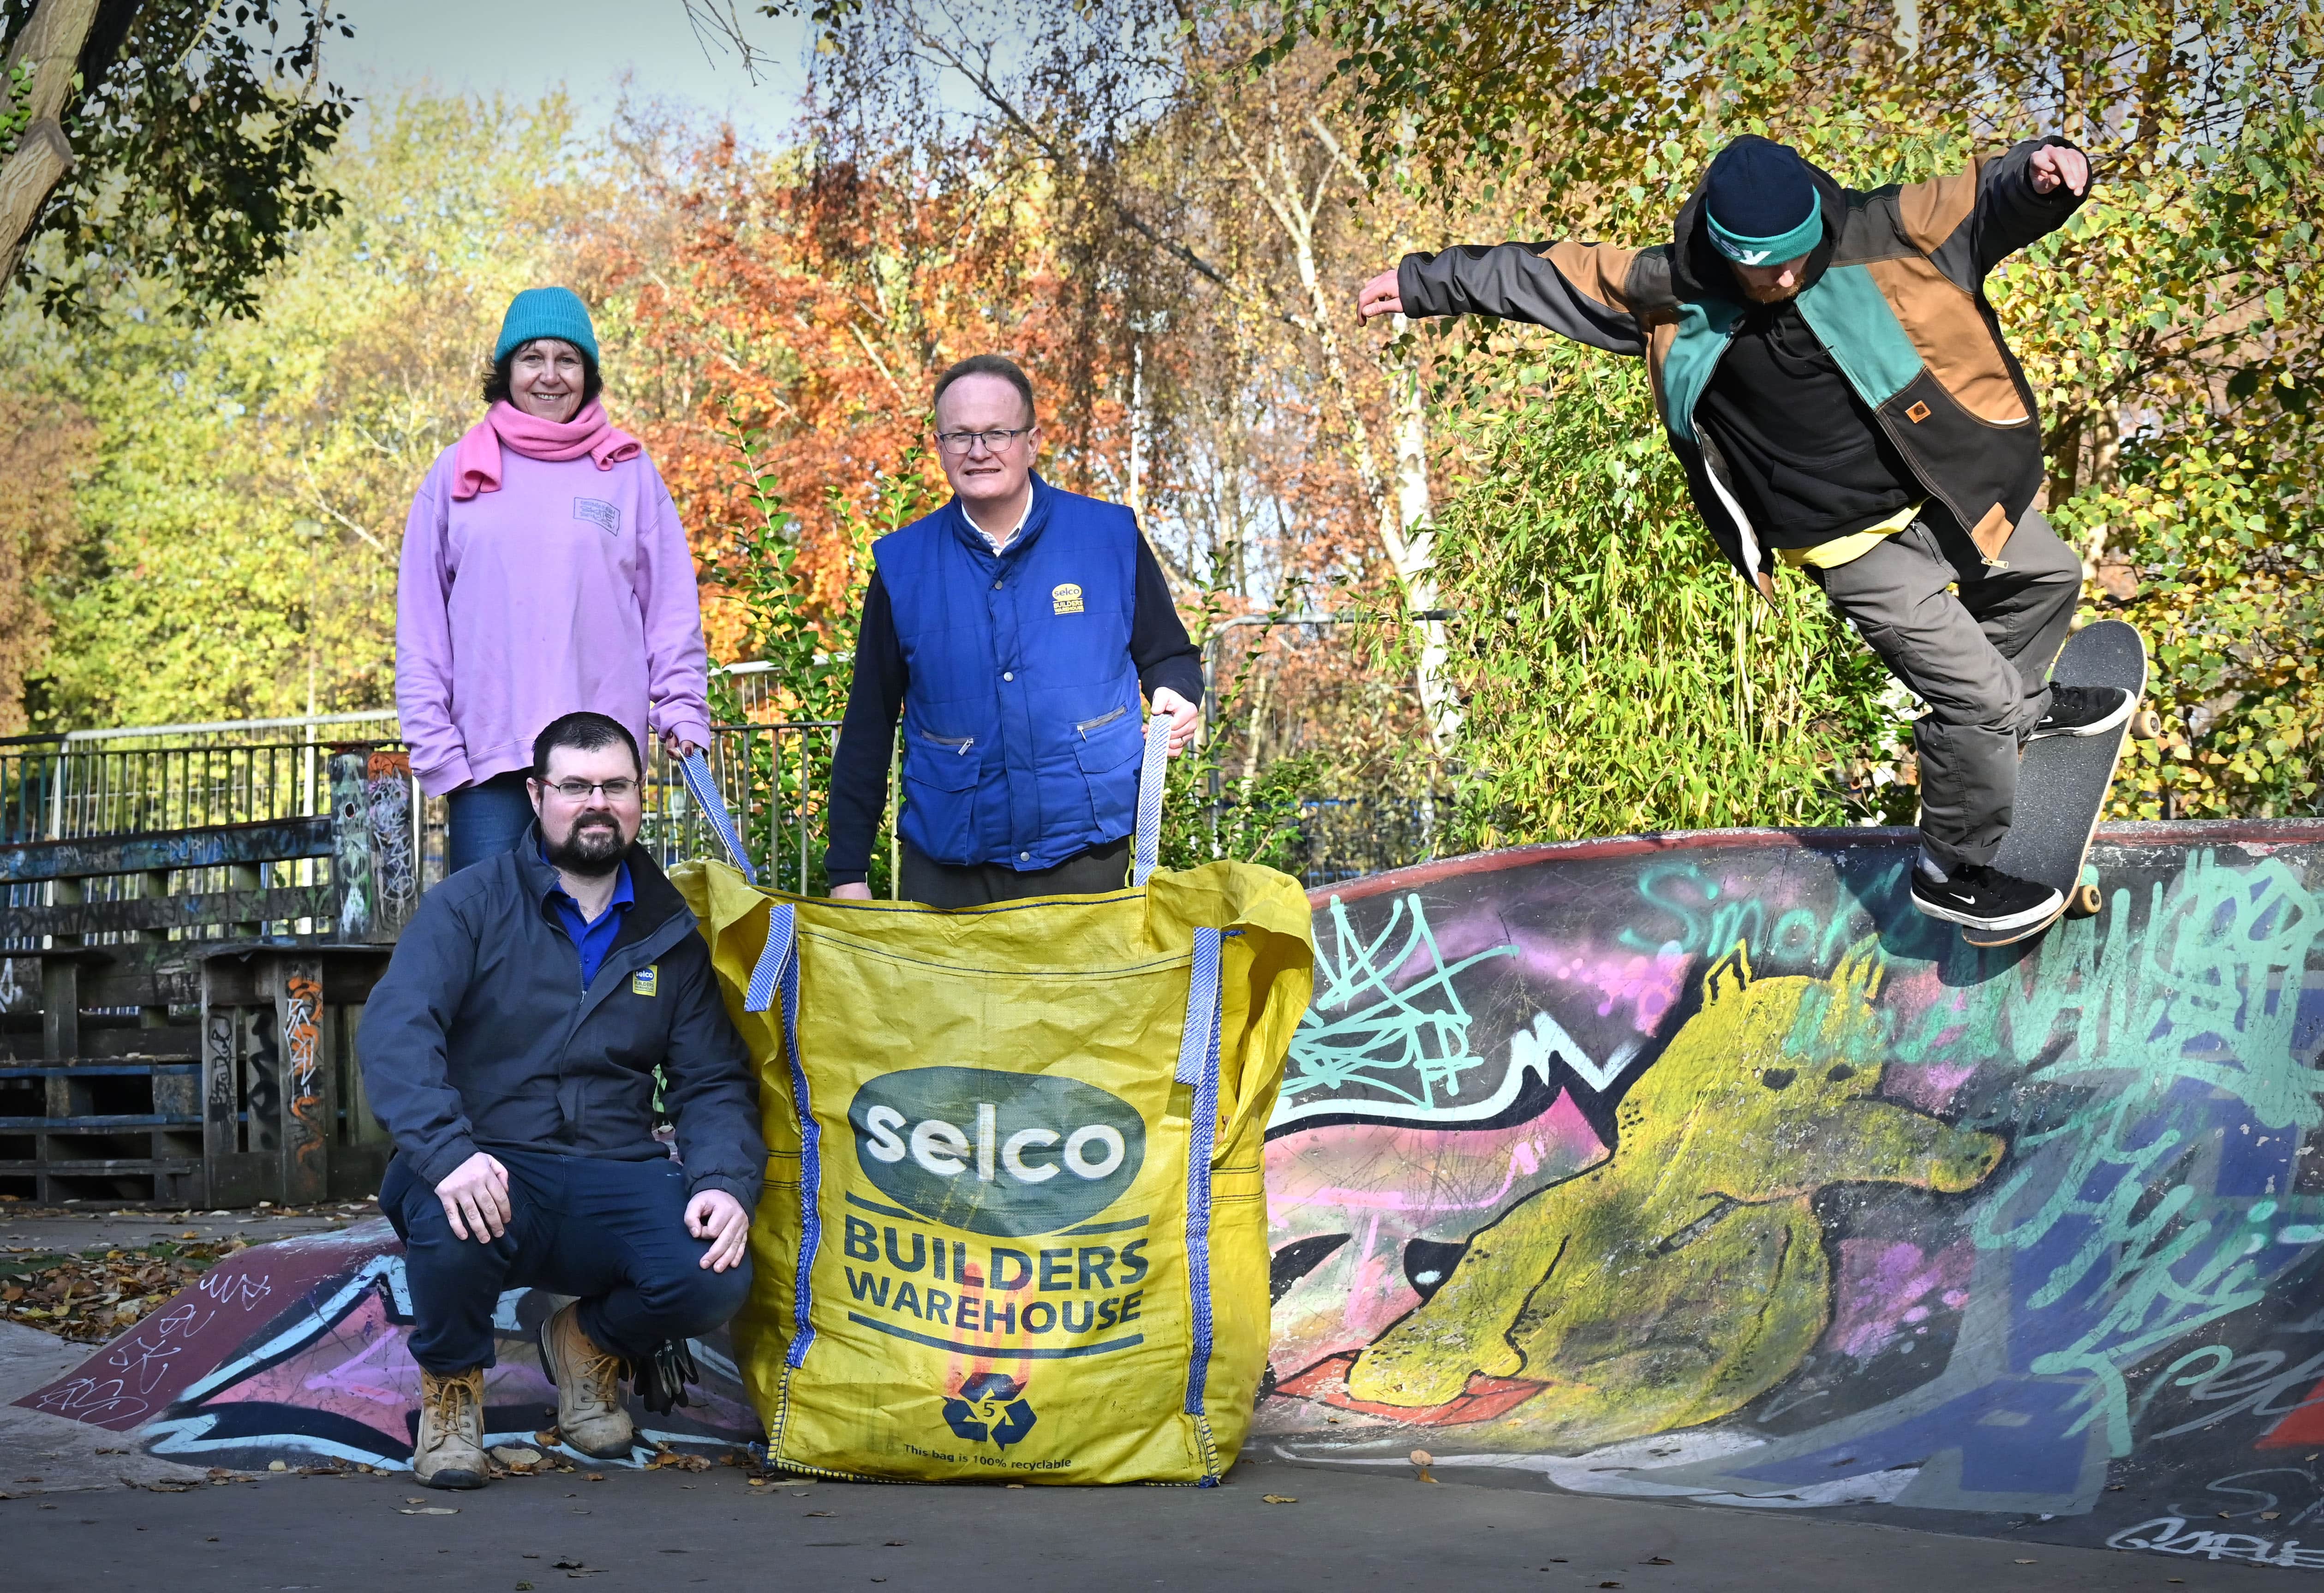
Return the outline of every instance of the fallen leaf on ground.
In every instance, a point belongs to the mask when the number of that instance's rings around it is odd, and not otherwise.
[[[92,1247],[78,1255],[55,1254],[0,1257],[0,1321],[17,1320],[71,1341],[95,1343],[113,1340],[195,1281],[234,1247],[217,1242],[190,1243],[165,1240],[140,1248]]]
[[[809,1518],[816,1518],[820,1517],[826,1518],[833,1516],[835,1513],[828,1510],[817,1510],[805,1513],[806,1516]]]
[[[1263,1503],[1272,1505],[1295,1504],[1299,1500],[1295,1496],[1274,1494],[1266,1494],[1261,1496]]]
[[[1644,1563],[1653,1565],[1667,1565],[1674,1563],[1672,1560],[1657,1555],[1648,1559]]]
[[[458,1514],[458,1510],[454,1507],[439,1506],[423,1506],[421,1507],[399,1507],[399,1513],[410,1515],[449,1515]]]
[[[2021,1565],[2030,1565],[2037,1563],[2037,1560],[2027,1558],[2015,1559],[2015,1563]]]

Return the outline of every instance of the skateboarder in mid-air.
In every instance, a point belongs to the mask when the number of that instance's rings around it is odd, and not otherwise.
[[[1545,326],[1586,345],[1648,359],[1656,404],[1702,519],[1734,568],[1771,599],[1773,565],[1799,568],[1928,708],[1916,723],[1923,838],[1911,892],[1923,913],[1987,933],[2044,923],[2062,907],[2061,893],[1991,866],[2011,822],[2022,744],[2034,737],[2098,735],[2121,727],[2136,704],[2124,690],[2045,684],[2080,596],[2080,563],[2032,505],[2044,476],[2035,401],[1981,287],[2003,257],[2063,224],[2086,196],[2090,170],[2082,152],[2056,137],[2031,141],[1931,182],[1850,190],[1785,145],[1747,135],[1723,148],[1677,216],[1672,242],[1643,250],[1571,242],[1473,245],[1411,255],[1361,286],[1362,316],[1483,314]]]

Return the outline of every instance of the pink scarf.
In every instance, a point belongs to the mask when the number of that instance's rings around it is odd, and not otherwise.
[[[588,456],[602,472],[643,453],[638,438],[610,425],[600,403],[593,401],[567,422],[554,422],[527,413],[504,401],[495,402],[482,420],[463,436],[456,448],[453,499],[464,502],[482,493],[498,492],[502,484],[501,448],[507,447],[525,456],[546,461],[568,461]]]

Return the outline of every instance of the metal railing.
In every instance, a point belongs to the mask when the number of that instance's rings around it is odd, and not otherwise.
[[[140,727],[124,732],[0,740],[0,844],[153,833],[322,815],[332,807],[327,769],[331,748],[353,742],[396,750],[394,715],[333,715],[329,720]],[[716,725],[706,754],[715,778],[764,882],[803,892],[822,889],[821,850],[830,765],[838,729],[836,722],[779,722]],[[658,739],[648,750],[642,843],[664,866],[724,851]],[[423,890],[445,873],[445,802],[422,798],[414,781],[412,851]],[[3,906],[47,905],[45,887],[12,886]],[[300,729],[312,740],[259,740]],[[283,884],[312,883],[304,874]]]
[[[329,810],[328,753],[336,743],[401,747],[393,710],[306,717],[133,727],[0,740],[0,843],[158,832],[319,815]],[[764,883],[807,894],[825,889],[821,856],[836,721],[720,723],[706,751],[712,772]],[[1297,838],[1286,862],[1304,883],[1321,886],[1430,856],[1438,800],[1423,797],[1309,798],[1300,805]],[[665,866],[724,851],[659,741],[649,749],[642,843]],[[444,801],[423,799],[414,781],[412,853],[423,890],[442,879],[446,852]],[[719,671],[746,715],[773,707],[771,665],[730,666]],[[879,849],[891,892],[895,881],[897,784],[892,778]],[[34,905],[41,887],[9,887],[5,906]],[[311,873],[314,863],[279,866]]]
[[[255,721],[145,727],[0,740],[0,844],[89,840],[323,816],[335,809],[329,769],[331,752],[346,741],[319,739],[320,730],[380,728],[381,715],[331,715],[327,721]],[[153,892],[152,882],[124,874],[71,881],[15,881],[0,884],[0,952],[40,949],[41,942],[21,932],[14,909],[126,900]],[[165,894],[201,895],[237,888],[316,887],[331,881],[331,859],[309,857],[258,863],[254,878],[240,879],[226,864],[168,870]],[[421,804],[415,782],[411,792],[409,862],[417,862],[420,888],[442,877],[442,804]],[[28,968],[0,963],[0,1010],[19,1010],[28,998]],[[287,925],[290,933],[320,933],[327,925],[301,919]],[[98,934],[92,944],[140,937],[127,931]],[[309,740],[264,740],[293,728],[305,730]],[[401,750],[391,738],[361,743],[386,752]]]
[[[717,725],[706,758],[762,884],[804,895],[824,889],[821,861],[830,769],[840,727],[835,720]],[[645,821],[639,840],[666,867],[693,857],[724,857],[724,847],[694,804],[673,760],[658,742],[648,758]],[[892,847],[895,794],[892,781],[884,841]]]

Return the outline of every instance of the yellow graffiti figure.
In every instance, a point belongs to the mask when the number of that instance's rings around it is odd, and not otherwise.
[[[1475,1234],[1442,1289],[1364,1349],[1346,1377],[1354,1399],[1397,1407],[1438,1407],[1462,1394],[1472,1374],[1547,1384],[1503,1421],[1542,1441],[1586,1447],[1711,1421],[1736,1410],[1789,1375],[1828,1322],[1831,1277],[1812,1197],[1833,1183],[1887,1183],[1951,1192],[1977,1186],[2003,1156],[2005,1141],[1875,1097],[1880,1081],[1877,952],[1869,941],[1850,952],[1830,979],[1752,977],[1740,945],[1705,973],[1702,1007],[1621,1101],[1615,1153],[1584,1172],[1525,1196]]]

